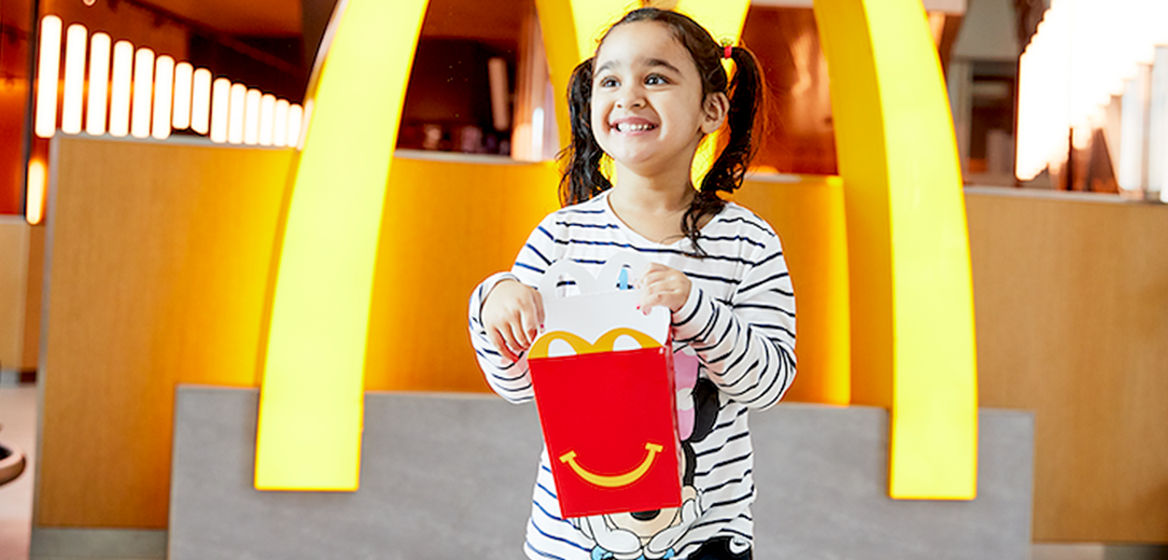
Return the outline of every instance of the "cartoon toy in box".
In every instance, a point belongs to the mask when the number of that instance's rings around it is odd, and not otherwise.
[[[678,507],[682,504],[669,309],[655,306],[647,316],[638,309],[641,291],[626,289],[628,278],[639,278],[648,262],[635,253],[625,253],[609,261],[596,278],[574,262],[560,261],[549,267],[539,288],[545,309],[544,329],[529,351],[529,363],[535,396],[562,515],[567,518]],[[565,280],[575,281],[580,295],[558,298],[556,285]]]

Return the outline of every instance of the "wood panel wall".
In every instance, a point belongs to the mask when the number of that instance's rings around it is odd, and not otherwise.
[[[1035,411],[1035,501],[1033,535],[1036,541],[1168,542],[1168,319],[1168,205],[1127,203],[1105,196],[1073,198],[1045,195],[1018,195],[1010,189],[972,191],[966,196],[973,266],[981,403],[985,407],[1026,409]]]
[[[23,359],[24,320],[25,316],[28,263],[27,252],[30,227],[23,217],[18,215],[0,216],[0,369],[18,369],[18,365]]]
[[[25,297],[23,336],[23,346],[19,370],[24,371],[35,371],[38,365],[40,348],[43,301],[44,273],[46,230],[43,224],[29,227],[29,239],[27,261],[27,275]]]
[[[43,282],[44,226],[30,226],[21,215],[0,216],[0,369],[30,372],[36,369],[38,352],[42,286]]]
[[[176,382],[254,387],[260,324],[275,230],[292,152],[130,141],[99,140],[57,136],[50,188],[46,355],[40,376],[43,390],[34,525],[56,527],[164,528],[167,518],[173,389]]]

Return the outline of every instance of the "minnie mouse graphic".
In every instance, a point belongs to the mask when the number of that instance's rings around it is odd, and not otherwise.
[[[574,519],[572,523],[596,543],[591,552],[591,560],[654,560],[675,558],[677,552],[675,547],[702,513],[700,494],[694,486],[695,456],[692,444],[703,440],[712,431],[719,408],[718,392],[713,383],[706,379],[698,377],[698,358],[687,348],[674,354],[676,397],[678,409],[678,424],[682,455],[682,503],[680,507],[638,512],[599,515]]]

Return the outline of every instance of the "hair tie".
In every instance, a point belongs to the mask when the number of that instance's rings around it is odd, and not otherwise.
[[[733,46],[729,44],[728,44],[724,46],[723,58],[727,58],[728,59],[732,57],[732,52]]]

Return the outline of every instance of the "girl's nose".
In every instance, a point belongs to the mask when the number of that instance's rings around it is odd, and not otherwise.
[[[642,92],[635,88],[625,88],[617,98],[616,104],[618,108],[624,109],[642,107],[644,106],[644,99]]]
[[[644,102],[642,98],[636,97],[638,98],[625,98],[617,101],[617,106],[622,109],[631,108],[639,108],[644,106]]]

